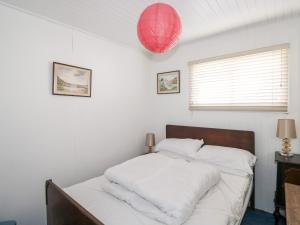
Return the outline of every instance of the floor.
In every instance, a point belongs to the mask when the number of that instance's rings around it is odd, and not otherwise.
[[[254,210],[248,209],[242,222],[241,225],[274,225],[274,218],[272,214],[259,210]],[[281,221],[280,225],[281,225],[285,224]]]

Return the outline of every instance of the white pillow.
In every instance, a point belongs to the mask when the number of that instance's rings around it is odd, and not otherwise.
[[[234,148],[219,146],[208,145],[204,145],[201,149],[196,155],[195,158],[215,165],[219,168],[225,172],[233,173],[237,175],[252,175],[253,171],[252,169],[255,164],[256,160],[255,156],[249,152],[245,150]]]
[[[197,151],[199,151],[199,150],[204,143],[203,140],[193,139],[183,139],[173,138],[169,138],[163,140],[156,145],[155,150],[156,152],[165,151],[173,152],[179,154],[186,156],[193,157],[195,157]]]
[[[172,152],[165,150],[160,150],[162,151],[158,152],[158,154],[161,154],[170,158],[177,159],[182,159],[186,161],[190,161],[189,162],[196,160],[194,159],[196,158],[185,155]]]

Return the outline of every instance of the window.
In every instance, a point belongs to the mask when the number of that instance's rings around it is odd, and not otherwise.
[[[264,111],[275,111],[286,112],[288,108],[288,44],[284,44],[230,55],[203,60],[189,63],[190,71],[190,97],[189,104],[191,110],[241,110]]]

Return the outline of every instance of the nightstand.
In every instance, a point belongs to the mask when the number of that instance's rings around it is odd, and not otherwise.
[[[282,156],[279,152],[275,152],[275,161],[277,164],[277,174],[276,189],[274,201],[275,206],[275,210],[273,214],[275,218],[275,225],[279,223],[280,218],[282,217],[280,213],[280,209],[285,209],[285,204],[284,187],[284,183],[286,176],[287,171],[290,169],[295,168],[299,168],[300,170],[300,156],[299,154],[295,154],[295,155],[291,157],[286,157]]]

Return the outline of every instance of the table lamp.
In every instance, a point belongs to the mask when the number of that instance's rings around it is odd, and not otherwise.
[[[147,152],[152,153],[152,149],[154,145],[155,147],[155,134],[153,133],[147,133],[146,136],[146,140],[145,147],[146,145],[149,149],[149,151]]]
[[[281,155],[286,156],[291,156],[294,154],[292,153],[291,152],[291,148],[290,139],[292,138],[296,138],[295,120],[293,119],[278,119],[277,130],[277,137],[282,139],[283,143],[282,144],[282,150],[280,153]]]

